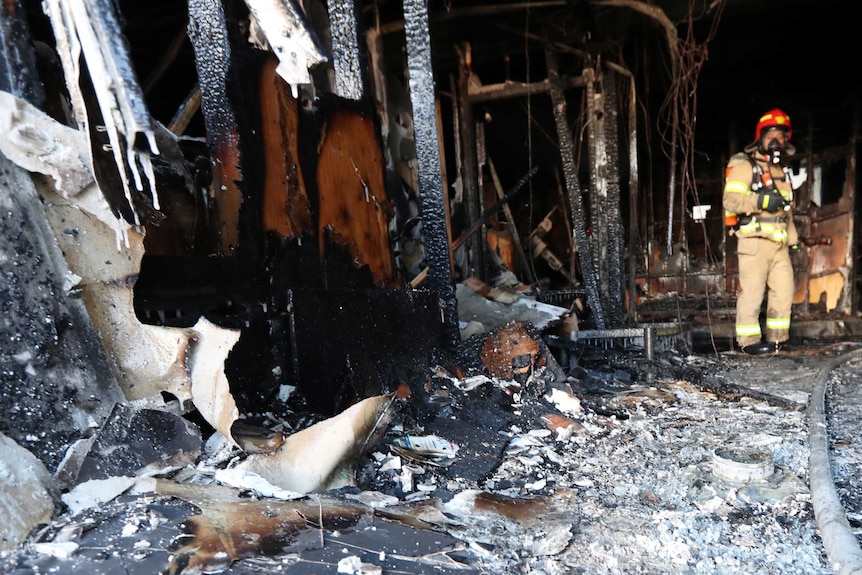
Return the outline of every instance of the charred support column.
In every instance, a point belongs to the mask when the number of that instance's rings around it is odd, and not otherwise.
[[[608,228],[606,219],[607,203],[607,189],[604,177],[606,158],[604,152],[603,97],[601,86],[601,79],[596,77],[599,72],[591,67],[586,67],[582,74],[586,81],[586,112],[585,123],[587,139],[587,151],[589,182],[587,193],[589,200],[589,220],[591,224],[591,239],[593,243],[593,266],[596,271],[598,288],[603,308],[608,310],[609,296]]]
[[[607,197],[608,201],[606,215],[610,232],[608,252],[610,261],[609,278],[610,289],[609,296],[609,313],[611,322],[616,326],[624,324],[625,308],[623,293],[624,277],[624,231],[622,223],[620,185],[620,156],[618,128],[620,124],[618,111],[619,105],[616,76],[613,72],[605,72],[603,85],[604,95],[604,106],[603,123],[605,135],[605,148],[608,160],[605,165],[607,185]]]
[[[356,15],[357,9],[355,0],[327,0],[329,14],[333,64],[335,75],[335,93],[341,97],[356,100],[362,100],[365,91],[364,76],[360,63],[361,52],[359,47]]]
[[[545,53],[550,93],[557,132],[574,233],[577,244],[582,274],[588,299],[588,305],[592,312],[597,329],[607,328],[602,301],[599,292],[596,273],[589,236],[587,234],[587,227],[577,170],[574,160],[574,148],[569,127],[565,97],[562,89],[555,55],[550,48],[546,46]]]
[[[634,78],[629,71],[615,64],[608,64],[614,71],[628,78],[629,94],[627,101],[628,111],[625,128],[628,135],[629,182],[629,221],[628,228],[629,250],[626,264],[628,271],[628,281],[626,285],[629,292],[628,307],[626,311],[629,319],[636,321],[637,301],[637,287],[636,283],[637,267],[637,258],[640,251],[638,229],[640,222],[640,214],[638,210],[639,197],[638,182],[638,140],[637,127],[638,123],[637,108],[637,95]],[[619,257],[624,257],[624,248]]]
[[[608,320],[611,327],[622,326],[624,313],[622,293],[623,277],[623,234],[620,210],[619,163],[619,149],[616,132],[618,121],[616,87],[612,73],[588,69],[583,72],[587,82],[587,121],[590,167],[590,180],[593,193],[591,206],[592,237],[595,241],[593,254],[603,306],[608,314]]]
[[[410,96],[413,110],[414,130],[417,154],[419,194],[422,200],[422,224],[428,267],[428,280],[430,287],[438,292],[443,316],[443,336],[447,344],[456,347],[460,341],[457,314],[457,302],[451,276],[446,216],[442,180],[441,163],[437,139],[437,132],[434,81],[431,58],[427,0],[403,0],[409,77]]]
[[[202,108],[213,167],[213,177],[210,194],[216,201],[219,217],[221,252],[228,256],[239,241],[239,213],[243,195],[237,184],[241,179],[237,122],[227,95],[227,82],[231,56],[231,48],[226,27],[225,15],[220,1],[200,0],[188,0],[189,19],[188,32],[193,45],[201,93]]]
[[[468,96],[468,89],[470,72],[467,62],[470,49],[468,45],[463,45],[458,48],[459,62],[459,70],[457,99],[458,113],[460,120],[460,151],[461,176],[464,189],[464,200],[466,204],[468,221],[475,222],[480,216],[483,210],[482,198],[478,187],[479,175],[478,157],[476,146],[476,128],[471,102]],[[480,234],[469,243],[470,248],[470,269],[481,279],[485,280],[484,253],[484,234]]]
[[[637,321],[636,314],[637,309],[636,296],[636,257],[640,252],[638,240],[639,211],[638,213],[639,195],[638,150],[637,137],[637,108],[636,89],[633,76],[629,75],[628,129],[629,137],[628,144],[629,166],[629,245],[628,268],[629,272],[628,281],[629,296],[628,313],[630,319]]]

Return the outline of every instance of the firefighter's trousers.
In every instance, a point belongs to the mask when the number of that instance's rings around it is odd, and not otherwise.
[[[790,318],[794,291],[794,276],[787,243],[779,243],[765,238],[751,237],[739,237],[737,249],[739,278],[739,293],[736,308],[736,337],[738,345],[742,347],[759,342],[762,338],[759,316],[764,296],[768,292],[767,300],[765,341],[780,343],[789,339]]]

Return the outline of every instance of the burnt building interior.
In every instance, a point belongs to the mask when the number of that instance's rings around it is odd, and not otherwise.
[[[829,30],[829,50],[835,53],[853,53],[836,27],[834,10],[801,2],[780,11],[750,3],[512,3],[420,6],[419,27],[427,10],[428,30],[408,27],[405,6],[387,1],[340,9],[327,20],[327,6],[305,6],[309,29],[326,61],[312,68],[312,85],[289,95],[274,75],[275,57],[247,42],[249,14],[245,6],[224,7],[228,62],[203,62],[199,54],[215,51],[187,33],[186,10],[121,6],[133,62],[153,118],[168,127],[189,115],[188,125],[173,130],[184,137],[230,142],[241,183],[192,208],[186,185],[179,184],[180,201],[167,200],[156,221],[145,222],[147,250],[135,290],[136,313],[146,322],[189,326],[203,312],[223,323],[251,322],[265,342],[248,337],[250,349],[277,346],[286,327],[284,294],[294,299],[292,324],[312,331],[298,338],[301,379],[344,379],[345,366],[326,360],[308,365],[319,347],[307,335],[348,348],[368,337],[402,341],[397,318],[384,319],[403,286],[435,289],[452,302],[450,283],[476,277],[486,283],[506,282],[504,272],[515,273],[509,285],[528,286],[537,299],[577,310],[579,326],[609,337],[649,322],[682,324],[709,347],[729,346],[736,286],[733,238],[726,234],[720,205],[723,167],[731,153],[753,139],[753,123],[763,109],[789,108],[800,153],[795,163],[798,223],[806,248],[796,262],[796,337],[848,335],[858,314],[859,282],[854,261],[855,135],[858,133],[858,85],[850,74],[812,83],[803,71],[818,56],[819,30]],[[226,68],[222,102],[204,92],[202,111],[192,114],[202,71]],[[457,340],[451,303],[444,307],[443,338]],[[376,306],[363,295],[355,307],[356,288],[389,290]],[[211,191],[219,180],[240,181],[236,176],[195,172]],[[325,325],[343,307],[369,311],[361,321],[345,316]],[[351,135],[331,160],[325,152],[333,137]],[[763,19],[777,30],[768,42],[757,32]],[[276,350],[277,362],[290,374],[290,352]],[[209,168],[202,150],[183,152]],[[216,125],[235,124],[236,134],[220,134]],[[201,290],[213,293],[214,301],[201,297]],[[359,127],[368,141],[358,144]]]
[[[223,366],[238,413],[254,414],[270,410],[285,386],[296,387],[298,406],[321,417],[331,417],[363,399],[421,385],[419,372],[442,357],[468,374],[477,369],[474,339],[462,339],[456,285],[557,306],[566,313],[540,337],[562,366],[579,342],[650,347],[657,333],[681,334],[683,345],[710,352],[732,348],[736,274],[733,238],[726,231],[721,203],[724,169],[730,155],[752,141],[759,114],[778,106],[793,118],[795,218],[804,246],[794,261],[796,285],[791,332],[794,343],[858,337],[862,298],[857,195],[862,86],[851,62],[857,51],[848,1],[557,0],[516,2],[392,0],[257,2],[248,1],[48,2],[17,0],[1,7],[2,89],[28,103],[62,126],[85,130],[95,180],[118,225],[95,260],[127,260],[129,232],[140,235],[139,266],[110,284],[126,290],[137,327],[190,329],[203,320],[239,334]],[[27,446],[40,425],[15,411],[2,423],[3,432]],[[70,30],[118,57],[98,72],[96,60],[62,34]],[[152,390],[137,390],[130,367],[113,371],[128,400],[145,400]],[[90,314],[109,294],[84,290],[82,298]],[[53,469],[63,456],[60,446],[41,457]],[[167,404],[179,399],[168,385],[156,392]],[[111,93],[129,98],[106,108]],[[196,409],[184,404],[180,411],[194,419]],[[16,368],[3,376],[12,390]],[[76,324],[73,313],[57,332]],[[77,227],[58,234],[76,238]]]

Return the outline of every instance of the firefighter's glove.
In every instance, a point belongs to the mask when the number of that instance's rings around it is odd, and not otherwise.
[[[776,212],[783,208],[785,201],[781,194],[775,190],[771,189],[765,190],[758,193],[757,200],[758,208],[772,213]]]

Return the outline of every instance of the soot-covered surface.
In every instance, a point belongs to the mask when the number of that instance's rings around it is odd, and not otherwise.
[[[69,273],[44,214],[30,176],[0,155],[0,191],[16,190],[15,194],[0,193],[0,317],[0,336],[4,343],[0,348],[0,399],[5,407],[0,423],[0,431],[34,453],[49,469],[54,470],[64,456],[67,447],[86,433],[90,424],[104,418],[122,395],[112,375],[102,347],[81,300],[72,292],[64,289]]]

